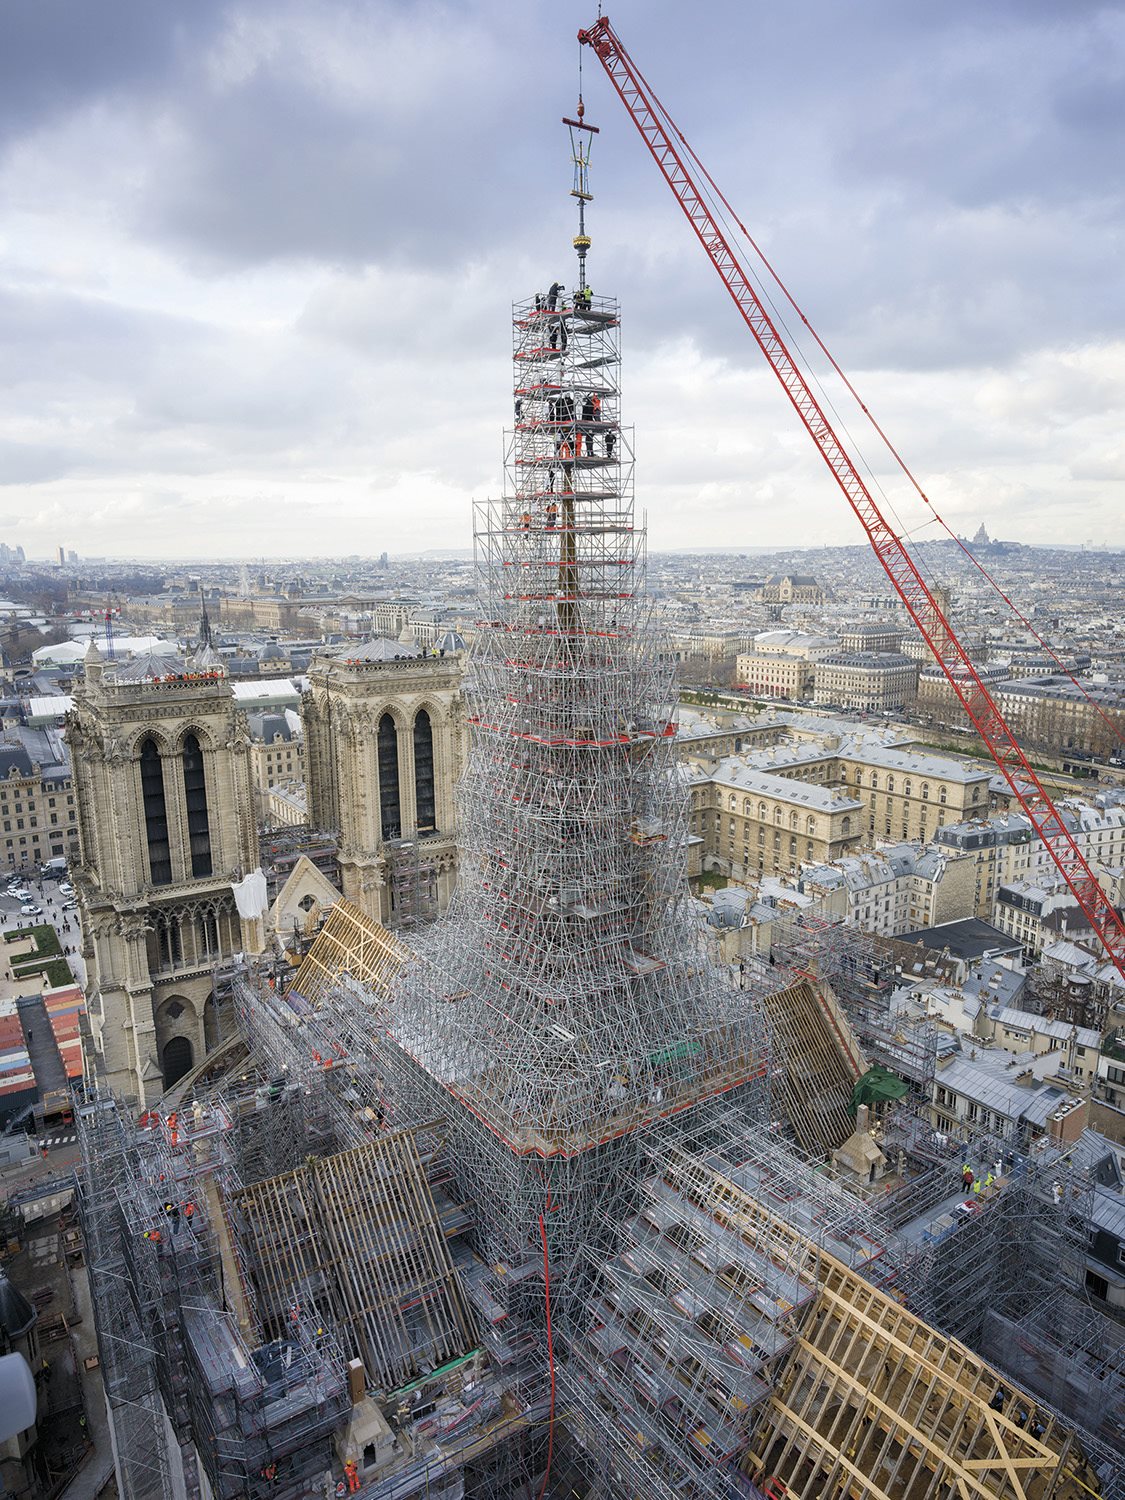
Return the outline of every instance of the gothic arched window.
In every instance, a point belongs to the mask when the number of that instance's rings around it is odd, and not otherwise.
[[[210,840],[204,762],[198,738],[192,733],[184,739],[182,756],[191,870],[192,878],[205,878],[211,876],[213,867]]]
[[[436,806],[433,737],[431,721],[427,711],[423,709],[416,714],[413,732],[415,773],[416,813],[416,825],[418,833],[431,833],[436,831]]]
[[[381,833],[383,838],[398,838],[401,834],[401,819],[397,740],[397,732],[393,716],[388,712],[382,716],[379,723],[377,739],[377,753],[381,822]]]
[[[140,754],[140,768],[143,814],[144,812],[151,882],[155,885],[171,884],[172,879],[168,827],[162,761],[154,740],[148,736],[142,744]]]

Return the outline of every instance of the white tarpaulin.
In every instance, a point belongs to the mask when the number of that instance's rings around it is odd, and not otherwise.
[[[231,884],[240,917],[247,919],[259,918],[264,915],[268,906],[267,887],[266,878],[261,868],[257,868],[239,882]]]

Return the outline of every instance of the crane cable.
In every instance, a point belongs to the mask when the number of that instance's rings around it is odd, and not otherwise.
[[[944,520],[906,462],[860,395],[751,233],[742,222],[732,205],[648,81],[638,69],[638,74],[663,117],[669,130],[676,136],[720,203],[799,318],[878,436],[898,467],[941,527],[1005,603],[1009,609],[1053,661],[1059,670],[1079,691],[1119,744],[1125,744],[1123,732],[1102,709],[964,542]],[[810,367],[809,372],[820,391],[824,388]],[[856,451],[870,475],[870,470],[857,444]],[[834,415],[838,415],[829,400]]]

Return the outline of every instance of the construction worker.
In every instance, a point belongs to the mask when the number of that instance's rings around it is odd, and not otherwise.
[[[601,397],[595,393],[591,396],[590,400],[592,409],[592,415],[591,420],[597,422],[601,420],[601,408],[602,404]]]
[[[555,529],[558,521],[558,504],[553,500],[548,503],[546,510],[546,525],[547,529]]]
[[[576,310],[581,310],[585,311],[590,309],[592,300],[592,292],[588,285],[584,285],[580,290],[575,293],[574,300],[574,306]]]
[[[580,414],[582,420],[585,424],[593,421],[593,410],[592,398],[588,396],[583,403]],[[586,457],[594,457],[592,431],[584,433],[586,446]],[[583,434],[578,433],[578,451],[581,455]]]
[[[549,347],[553,350],[560,346],[561,338],[561,349],[564,353],[567,347],[568,337],[564,319],[560,316],[552,325],[548,342]]]
[[[151,1229],[144,1232],[143,1238],[155,1242],[159,1242],[163,1239],[160,1229]]]
[[[993,1174],[990,1170],[986,1176],[984,1182],[985,1189],[991,1188],[994,1184],[994,1178]]]
[[[616,438],[615,432],[607,432],[605,439],[606,451],[606,455],[607,459],[612,459],[614,453]]]
[[[563,291],[563,284],[555,280],[548,289],[546,306],[548,311],[555,311],[557,307],[559,294]]]
[[[349,1459],[345,1464],[345,1475],[347,1480],[348,1490],[351,1494],[357,1492],[361,1487],[361,1483],[355,1461]]]
[[[526,532],[530,529],[532,517],[530,511],[526,510],[521,515],[520,521],[521,529]]]
[[[966,1192],[970,1190],[972,1186],[974,1175],[973,1171],[970,1165],[967,1163],[962,1166],[962,1176],[963,1188]]]

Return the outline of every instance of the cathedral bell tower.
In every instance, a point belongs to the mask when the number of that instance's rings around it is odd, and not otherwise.
[[[66,728],[74,768],[81,855],[72,873],[80,908],[95,1059],[112,1089],[140,1104],[147,1104],[200,1061],[219,1038],[212,977],[216,965],[247,945],[231,887],[257,866],[256,815],[246,733],[236,713],[231,684],[211,651],[189,658],[147,655],[124,663],[105,659],[92,642]]]

